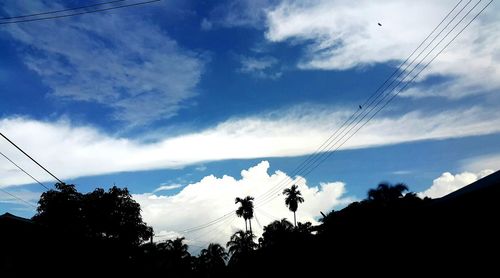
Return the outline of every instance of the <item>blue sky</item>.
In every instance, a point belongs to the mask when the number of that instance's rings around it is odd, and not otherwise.
[[[144,217],[162,237],[177,235],[182,228],[200,225],[233,209],[233,197],[246,194],[256,196],[276,186],[278,177],[299,183],[306,199],[300,221],[317,219],[319,212],[341,207],[350,201],[365,197],[366,191],[382,181],[407,183],[412,190],[431,197],[441,196],[498,169],[500,164],[500,98],[499,7],[494,2],[406,89],[354,136],[304,179],[294,180],[293,170],[340,126],[380,85],[459,1],[361,1],[355,4],[343,1],[248,1],[175,1],[164,0],[153,4],[60,19],[0,25],[0,130],[20,145],[63,180],[76,184],[84,193],[96,187],[127,186],[142,205]],[[35,204],[42,188],[2,158],[0,162],[0,187]],[[95,1],[11,1],[0,5],[0,17],[6,17],[99,3]],[[0,150],[50,187],[54,181],[4,141],[0,143]],[[8,211],[29,218],[35,211],[2,193],[0,197],[0,213]],[[260,208],[264,214],[289,217],[279,198]],[[478,1],[461,1],[452,14],[460,18]],[[488,1],[481,1],[457,30],[464,26]],[[242,224],[236,221],[223,231],[228,233]],[[196,215],[182,215],[196,209]]]

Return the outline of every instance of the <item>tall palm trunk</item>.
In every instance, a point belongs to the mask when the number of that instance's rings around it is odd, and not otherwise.
[[[297,227],[296,220],[296,213],[297,212],[293,211],[294,215],[294,226]]]
[[[249,224],[250,232],[252,233],[251,219],[249,219]]]
[[[245,220],[245,231],[247,232],[248,231],[247,224],[247,219],[243,219]]]

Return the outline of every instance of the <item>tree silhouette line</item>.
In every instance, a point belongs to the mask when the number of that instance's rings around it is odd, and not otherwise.
[[[499,247],[498,202],[500,183],[487,190],[478,190],[450,200],[445,198],[434,200],[427,198],[422,199],[408,190],[407,185],[382,183],[368,191],[366,199],[352,203],[338,211],[332,210],[319,220],[319,225],[297,222],[296,215],[299,204],[305,201],[296,185],[283,191],[284,203],[294,215],[293,224],[284,218],[264,226],[262,236],[257,239],[252,230],[251,220],[254,212],[253,197],[236,198],[235,203],[240,205],[234,213],[245,220],[245,230],[235,231],[225,246],[211,242],[196,255],[189,253],[185,238],[181,237],[156,243],[152,243],[153,229],[142,221],[139,204],[133,200],[128,190],[114,186],[106,191],[100,187],[87,194],[78,193],[74,185],[56,183],[56,189],[42,193],[36,213],[28,226],[0,226],[0,237],[2,249],[0,260],[0,272],[12,278],[31,270],[39,274],[108,275],[155,275],[169,277],[251,277],[260,276],[297,277],[306,275],[317,276],[334,273],[369,274],[401,274],[411,268],[414,273],[426,274],[432,268],[443,271],[453,268],[468,269],[472,266],[479,267],[476,271],[486,270],[496,265],[496,257],[487,257],[485,252],[497,252]],[[443,261],[452,261],[453,265],[447,268]]]

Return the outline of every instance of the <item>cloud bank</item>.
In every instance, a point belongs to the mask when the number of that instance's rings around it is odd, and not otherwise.
[[[249,117],[230,119],[215,126],[198,132],[188,133],[174,137],[165,137],[153,143],[107,135],[90,126],[76,126],[67,121],[47,122],[17,117],[0,119],[0,130],[58,176],[63,179],[125,171],[149,170],[167,168],[177,168],[192,164],[218,160],[297,156],[312,153],[336,130],[351,113],[345,110],[334,110],[298,108]],[[415,111],[396,116],[378,116],[339,149],[349,149],[362,148],[420,140],[454,138],[500,132],[500,111],[490,111],[476,106],[466,110],[456,111],[452,110],[434,114]],[[6,142],[2,140],[0,144],[4,153],[42,181],[53,180]],[[0,168],[4,174],[0,182],[0,186],[18,185],[34,182],[5,160],[0,159]],[[341,144],[331,144],[332,149],[336,149]]]

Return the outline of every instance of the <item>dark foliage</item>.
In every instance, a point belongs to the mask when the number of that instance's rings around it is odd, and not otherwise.
[[[230,238],[226,249],[218,244],[210,244],[196,256],[189,253],[183,237],[158,243],[145,243],[153,231],[142,222],[139,206],[132,200],[128,190],[114,187],[107,191],[99,189],[87,194],[81,194],[71,185],[58,184],[57,189],[43,193],[37,215],[31,220],[19,219],[9,215],[0,217],[1,261],[1,274],[7,277],[21,276],[31,269],[40,274],[115,276],[216,277],[307,277],[360,275],[383,276],[451,275],[471,273],[475,276],[496,276],[500,229],[497,223],[500,215],[500,172],[484,179],[488,186],[477,186],[472,189],[465,188],[440,199],[422,199],[413,193],[403,194],[409,189],[403,184],[392,185],[384,183],[369,191],[367,199],[353,203],[341,210],[328,213],[321,221],[321,225],[313,226],[309,223],[298,223],[296,227],[285,219],[275,221],[264,227],[264,234],[256,241],[252,232],[238,231]],[[31,268],[22,268],[27,263]]]

